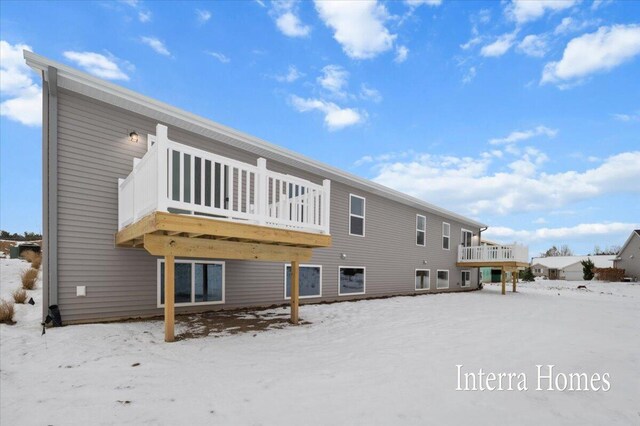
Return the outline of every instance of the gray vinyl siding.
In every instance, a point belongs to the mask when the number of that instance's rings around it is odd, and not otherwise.
[[[138,115],[68,91],[59,90],[58,168],[58,300],[64,321],[75,322],[161,315],[163,311],[157,307],[157,259],[142,249],[115,248],[114,235],[117,230],[117,180],[131,173],[133,157],[141,158],[146,153],[146,135],[155,133],[156,120]],[[303,303],[403,294],[415,294],[414,283],[415,269],[429,269],[431,273],[431,292],[435,292],[436,269],[449,269],[450,275],[450,291],[460,291],[461,268],[456,268],[457,248],[461,241],[461,228],[469,229],[477,236],[480,229],[333,181],[331,187],[331,234],[334,242],[331,248],[315,250],[310,264],[322,264],[322,298],[303,299]],[[226,303],[219,305],[177,308],[177,313],[197,310],[223,309],[250,306],[266,306],[284,303],[283,263],[263,262],[226,261]],[[169,138],[178,142],[242,161],[256,164],[256,155],[210,139],[169,126]],[[358,296],[338,296],[338,266],[366,266],[366,294]],[[349,235],[349,193],[364,197],[366,202],[365,238]],[[322,183],[323,177],[267,159],[267,168]],[[416,213],[427,217],[427,247],[416,245]],[[451,223],[451,250],[442,250],[442,221]],[[134,130],[140,134],[140,140],[136,145],[128,140],[128,133]],[[468,268],[471,272],[471,290],[477,287],[477,268]],[[80,285],[87,286],[87,297],[76,297],[76,288]]]

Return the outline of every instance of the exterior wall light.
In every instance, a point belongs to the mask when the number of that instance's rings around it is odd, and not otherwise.
[[[427,260],[423,260],[423,264],[426,265],[427,265]]]
[[[137,133],[138,132],[133,131],[129,133],[129,137],[130,141],[134,143],[138,143],[139,137]]]
[[[341,253],[340,256],[340,258],[344,260],[344,259],[348,258],[347,257],[346,253]]]

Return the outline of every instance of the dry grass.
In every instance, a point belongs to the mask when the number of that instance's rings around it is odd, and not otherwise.
[[[26,290],[19,288],[12,293],[13,297],[15,303],[20,304],[24,304],[27,299],[27,294]]]
[[[13,303],[5,301],[4,299],[0,299],[0,323],[14,324],[13,318],[15,312]]]
[[[21,280],[23,289],[28,290],[33,290],[35,287],[38,274],[38,270],[33,268],[25,270],[21,273]]]
[[[32,250],[26,250],[20,255],[23,257],[29,262],[32,264],[32,268],[36,269],[40,269],[40,268],[42,261],[42,257],[41,253],[37,253]]]

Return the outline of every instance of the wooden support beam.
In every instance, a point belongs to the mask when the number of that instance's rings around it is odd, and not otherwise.
[[[506,293],[506,272],[504,267],[502,267],[501,270],[501,282],[502,286],[501,291],[502,289],[502,295],[505,295]]]
[[[136,238],[148,233],[153,232],[156,230],[155,214],[151,214],[146,216],[134,223],[124,228],[120,231],[116,233],[115,240],[115,245],[122,245]]]
[[[203,236],[205,234],[197,233],[188,233],[187,237],[188,236],[190,238],[195,238]]]
[[[331,245],[331,236],[329,235],[289,230],[257,225],[205,218],[194,216],[180,215],[162,212],[154,212],[157,229],[162,230],[189,233],[195,233],[220,237],[238,238],[253,241],[269,243],[289,243],[297,245],[320,247],[327,247]]]
[[[175,298],[175,267],[174,256],[166,255],[164,259],[164,305],[165,342],[174,342],[174,332],[175,310],[174,306]]]
[[[512,271],[513,291],[515,294],[516,290],[516,286],[518,275],[517,276],[518,271],[517,270],[513,270],[515,271]]]
[[[180,235],[183,232],[181,231],[169,231],[168,230],[167,235],[172,236]]]
[[[298,322],[299,298],[299,261],[292,261],[291,264],[291,323],[297,326]]]
[[[294,261],[301,262],[310,260],[312,255],[312,248],[289,247],[267,244],[225,241],[209,239],[165,236],[146,234],[144,238],[144,248],[151,254],[157,256],[169,256],[199,258],[254,260],[283,262]]]

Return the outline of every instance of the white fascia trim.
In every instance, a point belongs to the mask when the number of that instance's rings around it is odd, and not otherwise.
[[[74,91],[74,86],[81,85],[95,91],[91,96],[86,90],[83,94],[123,108],[127,108],[122,102],[114,103],[115,98],[165,116],[170,116],[189,125],[212,131],[259,149],[265,150],[271,153],[299,163],[304,166],[311,167],[328,174],[327,178],[333,177],[345,184],[358,184],[366,190],[416,208],[425,209],[433,213],[454,219],[460,222],[482,228],[489,226],[428,203],[411,196],[312,159],[284,148],[225,126],[117,85],[95,77],[58,62],[25,50],[23,52],[27,65],[36,70],[44,72],[45,78],[49,79],[47,73],[49,65],[58,69],[59,86]],[[187,125],[186,130],[195,131]],[[133,109],[129,106],[132,111],[145,114]],[[66,80],[72,83],[68,85]]]

